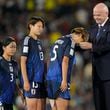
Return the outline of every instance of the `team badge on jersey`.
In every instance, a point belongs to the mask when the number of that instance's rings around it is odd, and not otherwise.
[[[72,49],[70,49],[70,55],[73,56],[74,54],[74,50]]]

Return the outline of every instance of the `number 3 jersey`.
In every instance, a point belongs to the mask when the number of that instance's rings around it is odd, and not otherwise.
[[[22,46],[22,55],[20,56],[26,56],[27,58],[26,67],[27,69],[27,73],[29,81],[41,82],[41,83],[43,82],[44,74],[44,58],[43,51],[41,43],[39,39],[36,40],[28,36],[26,36],[23,41]]]
[[[73,64],[75,60],[74,53],[74,49],[75,45],[72,41],[72,39],[71,34],[69,35],[67,35],[60,38],[55,42],[50,51],[50,62],[48,70],[46,79],[49,80],[53,80],[62,81],[62,61],[64,56],[67,56],[69,59],[67,78],[69,84],[70,82],[70,77]]]
[[[14,95],[16,84],[16,77],[18,73],[18,67],[17,63],[13,60],[9,61],[6,60],[2,57],[0,57],[0,103],[11,104],[12,104],[14,99]]]

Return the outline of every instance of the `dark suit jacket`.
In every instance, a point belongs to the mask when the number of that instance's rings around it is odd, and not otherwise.
[[[98,25],[96,25],[92,26],[89,32],[90,32],[90,42],[92,42],[93,46],[92,52],[93,60],[92,59],[93,63],[92,61],[93,67],[93,78],[97,76],[99,76],[95,79],[99,78],[101,80],[110,80],[110,20],[108,20],[103,27],[102,31],[101,31],[99,40],[97,42],[96,37],[96,36],[98,29]]]

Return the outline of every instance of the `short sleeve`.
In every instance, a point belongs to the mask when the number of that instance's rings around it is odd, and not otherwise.
[[[24,37],[26,38],[22,41],[21,46],[22,46],[21,49],[21,56],[28,56],[29,50],[30,45],[29,47],[29,41],[30,37]]]
[[[74,55],[74,49],[71,43],[67,45],[65,49],[64,56],[73,57]]]

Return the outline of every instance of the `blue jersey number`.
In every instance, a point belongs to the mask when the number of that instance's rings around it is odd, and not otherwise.
[[[53,53],[54,55],[51,59],[51,61],[54,61],[57,57],[57,53],[58,45],[55,45],[53,49]]]

